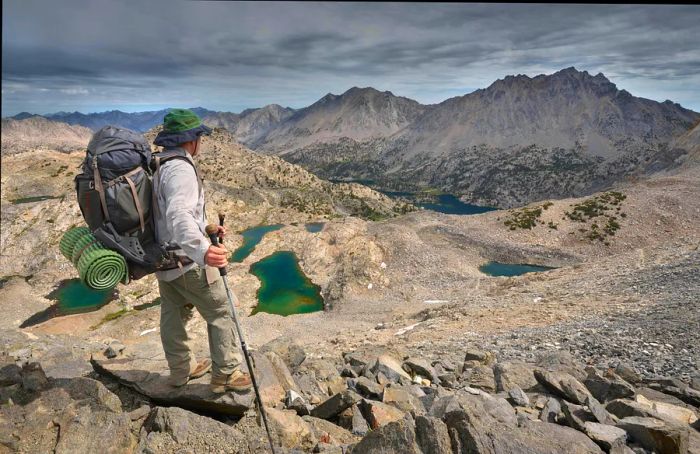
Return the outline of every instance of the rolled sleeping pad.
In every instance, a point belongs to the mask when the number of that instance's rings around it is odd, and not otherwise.
[[[89,250],[104,249],[98,241],[93,234],[88,232],[79,238],[75,243],[72,253],[71,257],[71,261],[76,268],[80,258],[80,257]]]
[[[89,228],[85,227],[78,227],[71,229],[64,234],[59,244],[59,250],[68,260],[72,260],[72,255],[75,244],[80,238],[86,234],[90,234]]]
[[[100,248],[82,254],[78,262],[77,267],[81,280],[88,286],[94,289],[98,290],[114,288],[119,282],[124,280],[127,273],[126,259],[118,253],[104,248]]]
[[[62,254],[71,261],[78,271],[82,282],[93,289],[100,290],[114,288],[119,282],[128,283],[127,267],[126,260],[118,253],[103,247],[86,227],[77,227],[66,232],[59,245]]]

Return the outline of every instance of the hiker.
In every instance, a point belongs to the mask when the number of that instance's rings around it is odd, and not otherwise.
[[[178,248],[179,268],[157,272],[161,301],[160,335],[170,371],[169,383],[176,388],[185,385],[189,380],[203,376],[211,369],[211,390],[216,393],[247,390],[252,386],[250,375],[240,370],[241,358],[237,348],[233,322],[227,303],[227,295],[218,268],[226,266],[228,251],[222,246],[213,246],[205,236],[206,216],[204,206],[204,194],[199,175],[193,160],[201,150],[201,135],[209,135],[211,131],[193,111],[186,109],[173,109],[164,118],[163,129],[154,140],[154,144],[181,155],[185,159],[170,159],[161,166],[155,153],[156,169],[153,180],[157,199],[155,203],[155,218],[157,238],[160,242]],[[205,359],[198,362],[187,344],[186,320],[191,313],[189,304],[194,306],[206,321],[211,360]],[[219,235],[223,238],[226,232],[225,228],[219,226]]]

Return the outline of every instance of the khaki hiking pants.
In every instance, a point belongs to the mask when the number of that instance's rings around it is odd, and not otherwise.
[[[193,268],[174,280],[167,282],[159,280],[161,303],[160,335],[172,378],[185,379],[196,366],[197,362],[187,343],[188,337],[185,327],[185,319],[189,311],[185,305],[191,302],[207,323],[208,337],[213,373],[230,374],[241,365],[241,356],[238,349],[234,332],[234,323],[231,317],[225,288],[221,276],[213,284],[208,284],[205,270],[196,265]]]

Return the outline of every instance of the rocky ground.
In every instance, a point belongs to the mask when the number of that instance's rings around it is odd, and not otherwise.
[[[620,421],[602,416],[594,402],[576,401],[535,377],[535,368],[571,373],[601,403],[609,406],[608,397],[600,395],[583,370],[588,365],[617,383],[611,368],[635,390],[622,397],[628,406],[648,405],[639,396],[698,411],[695,396],[700,365],[699,265],[700,251],[700,171],[697,167],[617,187],[626,197],[613,212],[620,227],[603,240],[589,239],[593,224],[607,220],[603,215],[579,222],[565,215],[592,198],[556,200],[540,212],[532,228],[511,229],[505,224],[517,211],[496,211],[470,217],[420,211],[372,222],[343,214],[344,200],[358,198],[389,215],[395,206],[361,186],[332,186],[272,157],[247,167],[244,149],[221,148],[222,160],[204,163],[205,178],[220,180],[229,172],[236,180],[222,188],[206,180],[211,218],[224,209],[232,231],[266,222],[283,222],[287,226],[266,236],[244,263],[231,265],[229,276],[248,341],[256,354],[280,444],[306,451],[351,452],[518,452],[562,452],[562,446],[576,446],[579,452],[614,451],[593,435],[595,429],[620,434],[608,427],[587,428],[585,418],[626,430],[626,444],[638,452],[680,452],[684,445],[697,446],[697,431],[680,429],[657,409],[618,414],[607,408],[617,418],[650,416],[663,421],[664,429],[649,428],[653,421]],[[250,411],[251,396],[210,396],[207,375],[178,395],[163,387],[167,372],[158,333],[157,283],[151,276],[118,288],[118,298],[96,312],[55,318],[36,326],[19,330],[21,322],[52,304],[45,296],[60,282],[77,274],[58,252],[57,244],[64,230],[80,221],[70,182],[81,157],[70,153],[42,153],[40,161],[32,152],[2,158],[2,244],[0,296],[6,311],[0,323],[0,350],[5,356],[0,442],[10,451],[35,452],[68,450],[89,452],[100,432],[94,424],[114,428],[114,452],[265,452],[265,439]],[[256,303],[257,279],[248,272],[249,265],[277,250],[294,250],[306,275],[321,287],[328,311],[285,317],[262,313],[248,317]],[[526,380],[513,382],[528,394],[529,405],[502,405],[509,389],[497,387],[503,367],[525,362]],[[558,269],[510,278],[485,276],[477,267],[491,260],[552,266]],[[308,200],[330,200],[331,216],[280,205],[282,192],[306,180]],[[371,370],[383,353],[407,368],[412,381],[417,373],[431,382],[413,383]],[[188,326],[195,352],[207,356],[206,324],[196,313]],[[75,387],[97,390],[92,394],[105,396],[101,383],[119,397],[122,408],[65,389]],[[319,413],[337,393],[356,404],[333,414]],[[365,436],[354,434],[350,421],[372,425],[376,418],[384,420]],[[23,377],[40,375],[31,362],[39,362],[48,379],[38,388]],[[49,194],[59,198],[21,204],[10,204],[11,199]],[[195,435],[179,432],[186,424],[217,435],[204,440]],[[306,232],[302,222],[322,219],[327,221],[321,233]],[[647,429],[670,443],[671,448],[652,447]],[[409,357],[434,367],[435,374],[410,368]],[[544,360],[550,353],[566,359],[565,369]],[[465,367],[465,354],[477,350],[485,353]],[[545,437],[551,445],[536,451],[531,441]],[[293,389],[305,403],[282,402]],[[539,420],[545,407],[547,424],[525,421],[532,416]],[[227,241],[231,250],[241,242],[234,233]],[[434,399],[458,396],[435,407]],[[299,347],[290,359],[291,337]],[[263,174],[270,181],[260,189]]]

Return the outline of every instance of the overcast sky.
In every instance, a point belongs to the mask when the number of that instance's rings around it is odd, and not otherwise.
[[[611,81],[635,95],[662,101],[669,99],[700,112],[700,6],[457,4],[413,3],[283,3],[117,0],[4,0],[3,5],[2,54],[2,112],[5,117],[23,111],[46,113],[63,110],[89,112],[117,109],[128,111],[154,110],[174,106],[198,106],[235,112],[272,103],[298,108],[309,105],[329,92],[339,94],[354,86],[370,86],[425,103],[435,103],[488,86],[495,80],[510,74],[548,74],[569,66],[595,74],[602,71]]]

